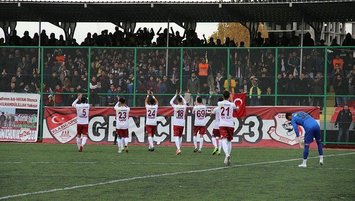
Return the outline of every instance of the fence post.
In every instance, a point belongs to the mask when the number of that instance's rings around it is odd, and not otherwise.
[[[38,58],[40,61],[40,80],[40,115],[39,120],[40,126],[40,130],[38,138],[42,141],[43,139],[43,124],[44,116],[43,118],[44,110],[44,96],[43,92],[44,76],[44,67],[43,69],[44,61],[43,63],[44,55],[44,51],[42,47],[38,47],[39,49],[37,50],[41,52],[37,55],[40,55],[40,58]]]
[[[87,89],[87,95],[88,103],[90,103],[90,89],[91,73],[91,47],[89,47],[88,52],[88,76],[87,80],[88,78]]]
[[[228,82],[227,86],[227,90],[230,91],[231,85],[230,87],[231,83],[230,70],[230,47],[228,47],[227,50],[227,84]]]
[[[277,106],[278,104],[278,89],[277,84],[278,86],[278,48],[275,48],[275,70],[274,85],[274,105]]]
[[[183,74],[182,71],[183,73],[183,48],[181,48],[180,51],[180,76],[179,74],[180,78],[179,81],[180,79],[180,87],[179,87],[181,92],[182,92],[182,88],[183,82],[182,83],[183,77],[182,78]]]
[[[327,65],[328,61],[328,54],[327,52],[328,48],[325,48],[324,51],[324,81],[323,86],[324,84],[323,95],[323,119],[324,123],[323,127],[324,133],[323,137],[324,145],[326,145],[326,136],[327,124],[326,120],[327,114],[326,116],[327,106],[327,78],[328,74],[327,69],[328,69]]]
[[[133,107],[137,106],[136,105],[136,85],[137,81],[136,83],[137,77],[136,78],[137,73],[136,75],[137,67],[137,49],[135,46],[134,51],[134,66],[133,64],[134,70],[134,75],[133,90]]]

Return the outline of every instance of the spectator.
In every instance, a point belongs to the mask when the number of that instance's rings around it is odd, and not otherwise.
[[[63,106],[64,104],[63,99],[63,95],[60,93],[63,93],[63,91],[60,85],[58,85],[60,84],[56,85],[54,92],[54,102],[55,106]]]
[[[224,90],[228,91],[232,94],[236,93],[235,92],[236,86],[237,88],[237,84],[236,80],[233,75],[230,75],[230,79],[229,80],[227,79],[224,80]]]
[[[121,87],[119,87],[119,92],[118,92],[113,84],[110,84],[110,87],[107,92],[107,106],[114,106],[118,100],[117,99],[117,95],[120,91],[121,93]]]
[[[342,71],[344,68],[343,69],[344,65],[344,60],[340,57],[341,56],[337,54],[333,60],[332,59],[332,63],[334,71],[338,69],[338,68]]]
[[[208,84],[209,83],[204,82],[206,83],[203,83],[200,89],[200,95],[201,93],[200,97],[202,98],[203,102],[204,105],[209,104],[210,88]]]
[[[315,45],[314,41],[311,37],[311,35],[308,31],[304,36],[303,43],[304,46],[314,46]]]
[[[101,87],[101,86],[100,82],[97,81],[96,76],[93,76],[91,79],[90,84],[90,88],[91,98],[92,102],[91,100],[92,105],[97,105],[99,102],[99,98],[97,94],[99,90]]]
[[[296,79],[296,86],[297,84],[296,91],[297,93],[295,94],[300,95],[296,97],[295,96],[296,104],[296,105],[307,106],[309,105],[308,96],[301,96],[302,95],[306,95],[310,94],[309,88],[310,90],[310,85],[307,78],[306,77],[304,73],[301,73],[299,78]]]
[[[348,89],[349,95],[355,95],[355,65],[353,65],[353,67],[349,74],[348,74],[346,78],[347,78],[348,82]],[[354,97],[350,100],[352,104],[355,104],[355,99]]]
[[[187,83],[187,89],[186,89],[188,92],[189,90],[192,95],[192,99],[195,100],[195,96],[200,93],[200,81],[198,77],[197,77],[195,73],[192,73],[190,78]]]
[[[250,80],[251,80],[251,86],[249,90],[249,94],[250,104],[252,106],[256,106],[260,105],[261,94],[261,90],[259,86],[258,85],[258,79],[254,76],[252,76]]]
[[[147,82],[146,83],[146,89],[150,91],[154,91],[152,92],[156,93],[156,89],[157,85],[156,85],[157,83],[153,76],[149,76],[149,78]]]
[[[55,104],[54,100],[53,95],[48,95],[48,97],[45,101],[45,105],[48,106],[55,106]]]
[[[262,96],[262,105],[270,105],[270,106],[274,105],[274,96],[272,96],[272,89],[271,87],[267,87],[266,92],[262,94],[264,94],[264,96]]]
[[[344,105],[342,110],[339,113],[337,117],[335,122],[335,126],[339,126],[339,131],[337,141],[340,142],[344,142],[342,139],[343,135],[345,135],[345,142],[350,142],[349,141],[349,129],[352,122],[352,114],[350,111],[349,107],[346,105]]]
[[[198,72],[199,80],[203,83],[207,82],[207,78],[209,74],[209,67],[208,60],[205,58],[201,58],[201,60],[199,64],[198,65]],[[207,56],[207,53],[206,54]]]
[[[257,38],[255,40],[255,46],[260,47],[264,44],[264,38],[262,38],[262,36],[261,32],[258,32],[257,34]]]
[[[342,75],[338,74],[337,74],[333,82],[334,89],[336,97],[336,105],[337,107],[341,107],[347,104],[348,87],[348,83],[346,79]]]
[[[355,39],[352,38],[350,33],[347,33],[345,39],[343,41],[342,46],[355,46]]]
[[[180,77],[178,69],[176,66],[174,66],[171,73],[170,78],[170,80],[172,85],[170,85],[174,88],[172,89],[173,91],[176,90],[178,87],[179,77]]]
[[[291,95],[296,94],[297,81],[294,78],[293,74],[291,73],[288,74],[288,79],[286,81],[285,92],[288,94],[286,95]],[[287,105],[295,105],[295,97],[289,96],[286,97],[287,103]]]
[[[221,93],[224,91],[224,81],[225,81],[223,77],[220,72],[218,72],[215,79],[215,92],[220,94]]]

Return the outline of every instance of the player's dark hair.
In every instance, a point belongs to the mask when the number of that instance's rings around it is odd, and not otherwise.
[[[118,101],[122,104],[125,104],[125,100],[126,102],[125,98],[121,97],[120,97]]]
[[[228,91],[224,91],[223,94],[223,98],[226,100],[230,98],[230,92]]]
[[[196,103],[202,103],[202,98],[201,97],[197,97],[196,101],[198,102]]]
[[[292,113],[291,112],[287,112],[285,115],[285,116],[287,120],[289,116],[290,117],[291,116],[292,118]]]
[[[87,103],[87,98],[84,96],[82,96],[80,102],[81,103]]]
[[[183,101],[182,97],[178,96],[177,99],[177,100],[179,103],[183,102]]]
[[[155,105],[156,101],[155,100],[152,96],[149,96],[148,101],[149,104],[151,105]]]
[[[218,100],[218,102],[221,101],[225,100],[222,98],[224,97],[219,97]]]

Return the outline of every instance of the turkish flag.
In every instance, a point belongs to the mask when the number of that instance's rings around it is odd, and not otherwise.
[[[236,106],[240,108],[238,110],[234,110],[233,115],[233,117],[242,117],[246,116],[246,93],[238,93],[233,95],[233,100]]]

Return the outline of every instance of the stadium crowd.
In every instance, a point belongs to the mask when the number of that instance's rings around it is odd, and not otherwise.
[[[129,105],[133,100],[133,93],[136,92],[136,106],[143,106],[146,90],[153,90],[155,94],[174,94],[176,89],[181,89],[190,105],[198,93],[207,104],[215,104],[217,95],[227,88],[233,93],[245,92],[249,96],[248,105],[274,105],[274,96],[276,89],[279,96],[277,105],[315,105],[323,107],[323,99],[324,91],[334,90],[336,97],[336,106],[347,104],[350,100],[347,95],[355,95],[355,65],[353,53],[353,49],[337,48],[336,40],[331,44],[335,48],[328,49],[326,61],[324,55],[325,49],[317,47],[304,48],[300,59],[301,51],[298,47],[301,41],[297,36],[276,38],[272,35],[267,39],[263,39],[260,33],[253,41],[251,45],[264,48],[231,48],[229,56],[227,49],[218,47],[238,47],[237,43],[227,37],[223,40],[210,38],[199,39],[194,31],[187,31],[182,35],[177,31],[171,30],[169,37],[169,46],[176,47],[184,47],[181,60],[181,52],[179,48],[170,48],[166,58],[166,49],[160,48],[166,46],[167,30],[156,32],[146,28],[140,29],[135,33],[125,33],[116,28],[115,33],[110,33],[106,30],[102,31],[100,35],[88,33],[86,38],[79,47],[75,40],[65,41],[61,35],[58,40],[53,33],[48,37],[45,31],[31,38],[27,32],[20,38],[15,31],[7,43],[0,39],[0,45],[5,46],[0,49],[0,69],[1,73],[0,86],[0,91],[13,92],[33,92],[37,93],[41,91],[41,77],[38,64],[38,49],[31,47],[10,47],[15,45],[26,46],[37,45],[40,36],[43,45],[49,47],[44,49],[43,56],[43,88],[45,105],[69,106],[78,92],[86,93],[90,90],[90,104],[104,106],[113,106],[117,100],[115,96],[119,93],[125,94]],[[303,42],[303,46],[315,46],[314,41],[307,32]],[[346,46],[354,46],[354,40],[349,33],[341,45]],[[159,97],[162,105],[168,105],[169,95]],[[327,88],[324,89],[324,77],[327,73]],[[137,49],[136,62],[134,48],[128,47],[147,47]],[[324,62],[328,63],[327,72],[324,72]],[[280,47],[276,56],[275,49],[270,47]],[[275,67],[277,65],[277,78],[275,79]],[[239,47],[244,47],[244,43],[240,42]],[[95,46],[90,50],[85,46]],[[157,35],[156,43],[152,40]],[[302,68],[299,67],[302,58]],[[230,76],[230,83],[226,78]],[[294,97],[286,95],[299,95]],[[320,46],[325,44],[316,44]]]

